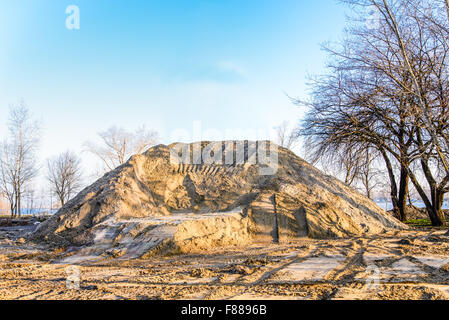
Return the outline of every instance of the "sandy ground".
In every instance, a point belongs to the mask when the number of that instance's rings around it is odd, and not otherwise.
[[[449,237],[444,235],[446,231],[412,231],[392,233],[381,237],[359,238],[340,240],[321,240],[301,239],[275,244],[258,239],[250,247],[217,249],[198,254],[155,257],[148,259],[121,260],[117,259],[97,260],[70,261],[70,249],[57,249],[49,250],[24,243],[21,236],[30,229],[26,227],[2,227],[0,231],[0,299],[260,299],[449,299]]]

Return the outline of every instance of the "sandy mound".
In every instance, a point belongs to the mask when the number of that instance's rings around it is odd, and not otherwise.
[[[274,169],[269,165],[262,165],[262,153],[272,155],[274,148],[268,153],[268,144],[261,142],[203,142],[199,144],[187,144],[159,145],[148,150],[145,154],[133,156],[127,163],[110,172],[81,192],[56,213],[52,218],[41,224],[31,238],[35,240],[55,242],[59,244],[85,246],[96,248],[95,255],[100,251],[107,252],[120,256],[132,255],[139,256],[165,250],[184,252],[212,246],[247,243],[254,234],[285,237],[309,236],[315,238],[346,237],[381,233],[389,230],[407,228],[402,224],[388,215],[373,202],[334,178],[324,174],[288,150],[277,146],[276,160],[277,168],[269,175],[266,169]],[[189,163],[174,161],[173,154],[180,156],[179,150],[188,150]],[[222,165],[218,161],[211,163],[208,155],[224,161]],[[239,146],[243,146],[244,154],[239,153]],[[195,150],[200,150],[199,162]]]

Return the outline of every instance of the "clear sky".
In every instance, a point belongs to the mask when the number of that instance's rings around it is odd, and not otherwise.
[[[95,139],[95,134],[115,124],[133,130],[144,124],[159,131],[164,144],[173,142],[175,133],[180,130],[191,132],[195,121],[200,121],[204,139],[220,138],[218,134],[229,136],[223,138],[254,138],[249,132],[257,132],[257,138],[269,138],[270,130],[285,119],[293,124],[298,122],[302,112],[285,95],[306,98],[306,75],[322,72],[326,55],[319,49],[322,42],[335,40],[342,35],[345,19],[344,8],[334,0],[141,0],[14,0],[0,0],[0,134],[4,133],[6,122],[5,118],[9,105],[24,99],[34,115],[41,120],[44,128],[41,150],[42,160],[68,149],[81,153],[83,141]],[[80,30],[66,29],[66,6],[74,4],[80,8]]]

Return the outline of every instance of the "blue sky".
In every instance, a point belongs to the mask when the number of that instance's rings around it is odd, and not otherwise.
[[[207,139],[226,132],[235,135],[229,138],[251,138],[244,130],[257,132],[257,138],[269,138],[270,129],[285,120],[297,123],[302,113],[285,95],[306,98],[306,75],[323,71],[325,56],[320,49],[321,43],[338,39],[344,27],[344,8],[334,0],[210,0],[206,1],[144,0],[86,0],[82,1],[42,0],[0,0],[0,114],[6,115],[9,105],[24,99],[36,117],[40,118],[44,128],[41,151],[42,160],[68,149],[81,153],[83,141],[95,139],[96,133],[112,125],[118,125],[132,130],[144,124],[159,131],[164,143],[170,143],[177,131],[184,130],[191,133],[194,121],[201,121],[203,138]],[[80,30],[69,30],[65,27],[66,7],[73,4],[80,8]],[[0,134],[4,133],[6,118],[0,119]]]

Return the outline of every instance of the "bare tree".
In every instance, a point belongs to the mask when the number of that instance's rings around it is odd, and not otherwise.
[[[279,146],[289,149],[291,149],[296,146],[299,140],[300,135],[299,137],[297,130],[295,129],[290,129],[288,121],[283,121],[280,125],[275,127],[276,133],[277,134],[276,141]]]
[[[24,190],[31,181],[37,176],[38,172],[36,160],[36,155],[40,134],[40,127],[38,123],[32,120],[27,107],[23,101],[16,106],[11,107],[9,118],[9,134],[8,138],[4,140],[0,147],[0,188],[6,195],[10,204],[11,215],[14,217],[22,215],[22,199]]]
[[[102,142],[100,145],[92,142],[86,142],[85,145],[86,150],[99,158],[104,163],[105,171],[112,170],[126,162],[132,155],[141,153],[158,142],[158,134],[156,131],[148,130],[143,126],[134,132],[129,132],[120,127],[113,126],[107,130],[98,134]]]
[[[5,141],[1,143],[0,158],[0,189],[3,193],[6,199],[9,204],[10,213],[13,218],[16,213],[16,203],[15,199],[16,189],[16,169],[15,165],[16,163],[13,159],[11,154],[12,152],[9,143]]]
[[[449,191],[448,185],[449,179],[449,167],[448,156],[449,139],[447,122],[448,118],[448,95],[449,83],[447,78],[449,45],[448,41],[449,19],[448,3],[441,1],[415,1],[405,0],[401,1],[369,0],[370,4],[377,9],[382,19],[385,30],[389,31],[393,36],[388,44],[388,49],[396,55],[395,69],[406,76],[406,81],[389,75],[397,84],[399,89],[409,96],[419,118],[417,124],[415,136],[415,142],[420,152],[419,159],[425,179],[429,186],[430,194],[426,192],[414,172],[409,169],[409,173],[412,183],[424,202],[430,218],[434,225],[445,225],[445,218],[441,208],[444,198],[444,194]],[[438,180],[433,167],[436,166],[444,169],[445,174]],[[360,5],[365,5],[367,1],[350,1]]]
[[[359,15],[354,24],[349,26],[345,39],[338,48],[326,48],[332,59],[329,65],[329,73],[314,80],[313,100],[305,104],[311,108],[303,125],[303,132],[316,147],[325,148],[332,145],[346,144],[350,141],[366,144],[377,151],[384,160],[390,181],[392,202],[396,213],[402,220],[406,220],[405,209],[410,179],[424,202],[433,226],[446,224],[441,209],[444,193],[448,192],[449,174],[446,157],[449,153],[448,127],[449,113],[449,89],[448,72],[449,46],[442,30],[449,30],[447,18],[442,1],[392,0],[344,0],[364,12],[368,6],[375,8],[379,14],[377,27],[371,28],[359,24],[365,16]],[[418,178],[418,174],[410,165],[419,161],[423,175],[429,186],[429,194]],[[394,169],[397,163],[400,167],[399,174]],[[438,167],[443,174],[438,176]]]
[[[409,81],[396,80],[401,90],[410,96],[419,114],[419,121],[417,125],[415,141],[420,151],[420,160],[424,174],[430,188],[430,198],[415,175],[409,168],[410,178],[425,204],[433,225],[445,225],[445,218],[441,208],[444,199],[444,195],[448,190],[447,185],[449,181],[449,166],[447,155],[448,140],[445,134],[447,127],[445,123],[447,118],[447,91],[448,87],[447,74],[447,57],[449,50],[448,44],[446,40],[447,34],[442,36],[441,32],[435,32],[435,28],[429,27],[429,21],[446,30],[448,25],[447,15],[441,15],[442,11],[433,6],[440,1],[385,1],[370,0],[371,5],[377,9],[385,23],[385,27],[394,35],[395,41],[390,42],[389,49],[395,52],[400,63],[394,66],[406,75]],[[444,169],[445,175],[439,182],[432,171],[431,164],[434,159]]]
[[[67,151],[57,157],[47,161],[47,178],[50,184],[52,193],[58,198],[61,206],[64,206],[67,201],[69,200],[78,192],[82,185],[81,165],[81,161],[73,152]]]

